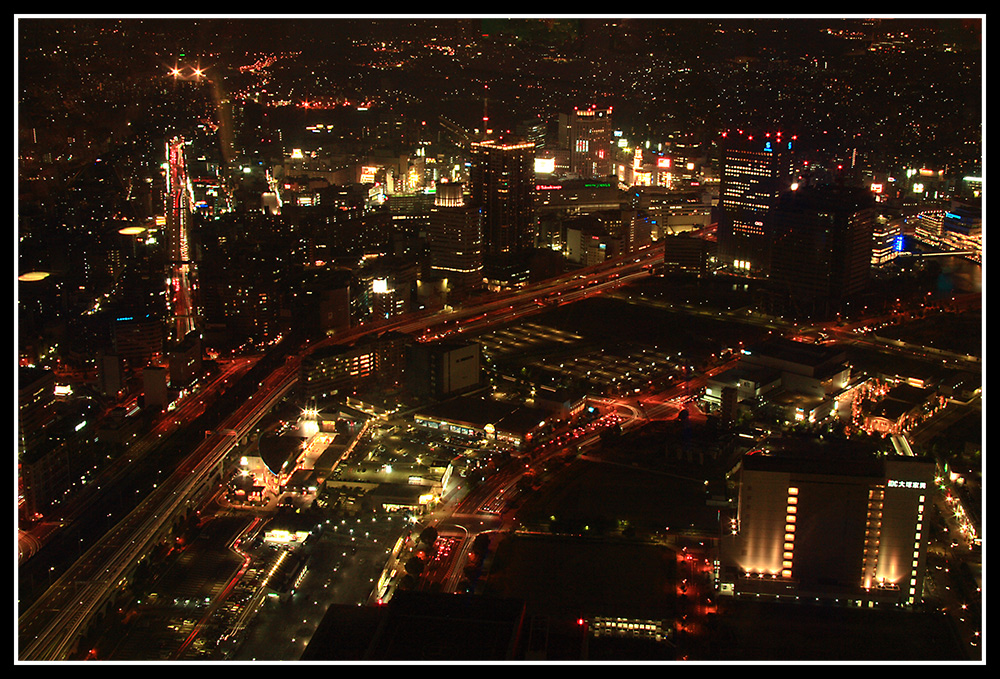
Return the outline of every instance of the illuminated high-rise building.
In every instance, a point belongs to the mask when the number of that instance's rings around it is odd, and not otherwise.
[[[460,296],[478,287],[483,280],[483,244],[482,211],[479,207],[467,205],[461,183],[438,182],[427,231],[427,242],[431,270],[448,280],[448,288]]]
[[[717,237],[719,263],[725,268],[749,275],[765,276],[769,273],[772,235],[769,214],[779,195],[791,189],[794,181],[794,146],[796,137],[777,133],[752,134],[737,131],[725,133],[720,141],[721,159],[719,210]]]
[[[575,109],[568,119],[569,131],[570,171],[584,178],[602,178],[613,174],[612,144],[613,140],[612,117],[612,107],[600,108],[592,106],[584,109]]]
[[[384,319],[403,314],[411,311],[418,278],[418,267],[416,263],[405,258],[385,257],[375,261],[364,273],[365,282],[364,286],[368,295],[371,317],[375,319]]]
[[[935,465],[933,461],[913,457],[861,455],[847,450],[799,450],[745,455],[739,468],[739,501],[723,530],[720,546],[720,580],[722,593],[738,596],[771,597],[792,601],[804,597],[839,601],[845,604],[868,606],[882,603],[908,605],[921,603]]]
[[[483,254],[484,276],[490,288],[499,289],[523,285],[528,279],[530,256],[535,246],[534,171],[534,144],[529,142],[509,143],[492,140],[471,143],[473,160],[470,172],[470,188],[471,206],[482,209],[483,229]]]

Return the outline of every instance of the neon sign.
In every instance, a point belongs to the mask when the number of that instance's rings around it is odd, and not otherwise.
[[[920,489],[926,489],[927,485],[926,482],[896,480],[890,479],[887,483],[888,487]]]

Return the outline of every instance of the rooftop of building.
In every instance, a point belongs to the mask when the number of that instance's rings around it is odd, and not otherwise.
[[[790,436],[786,438],[768,441],[765,452],[745,455],[742,460],[743,470],[766,471],[882,478],[886,476],[887,465],[902,462],[924,465],[934,468],[934,461],[930,459],[879,454],[882,449],[881,442],[859,441],[840,439],[822,439],[811,437]]]
[[[885,396],[885,399],[890,399],[902,402],[911,406],[923,404],[936,390],[926,387],[919,387],[903,382],[893,386]]]
[[[775,368],[741,362],[734,367],[712,376],[708,381],[721,384],[734,385],[738,384],[740,380],[745,380],[753,383],[758,386],[768,384],[781,378],[781,372]]]
[[[751,361],[758,357],[763,357],[781,360],[802,365],[816,366],[845,360],[847,356],[842,346],[801,342],[781,337],[775,337],[761,343],[748,347],[744,351],[744,358]]]
[[[424,417],[437,418],[451,422],[464,423],[477,428],[483,428],[487,425],[492,425],[498,429],[518,433],[528,433],[552,414],[551,410],[495,400],[490,398],[470,396],[457,398],[421,409],[418,414]]]
[[[322,483],[323,479],[322,475],[315,469],[299,469],[294,471],[286,484],[286,488],[291,490],[312,487],[317,487]]]
[[[272,473],[276,474],[280,472],[288,461],[295,461],[302,449],[302,444],[309,438],[301,435],[284,434],[282,435],[264,435],[260,437],[258,444],[261,458],[265,465]]]
[[[37,366],[18,366],[17,381],[19,386],[22,390],[30,388],[37,383],[40,384],[44,382],[55,382],[55,373],[50,369]]]

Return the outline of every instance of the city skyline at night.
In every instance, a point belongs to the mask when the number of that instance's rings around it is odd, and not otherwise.
[[[906,662],[983,663],[983,635],[985,16],[473,15],[49,16],[15,15],[16,238],[15,243],[15,518],[18,547],[16,661],[219,662]]]

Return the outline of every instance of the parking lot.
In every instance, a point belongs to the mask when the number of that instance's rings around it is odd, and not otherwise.
[[[679,375],[679,357],[657,348],[621,343],[614,347],[593,344],[581,335],[539,323],[527,323],[520,326],[506,328],[481,335],[477,338],[500,378],[509,383],[525,380],[537,386],[566,387],[578,389],[591,394],[632,393],[651,386],[660,386]]]

